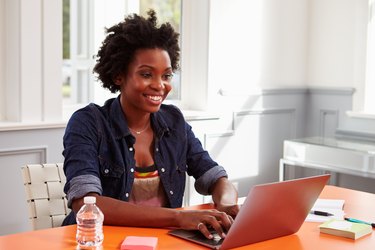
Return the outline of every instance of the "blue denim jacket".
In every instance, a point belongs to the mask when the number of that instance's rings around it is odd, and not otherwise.
[[[102,107],[94,104],[90,104],[74,113],[68,123],[64,137],[64,170],[67,180],[64,190],[67,195],[69,208],[74,199],[82,197],[87,193],[91,192],[125,201],[129,199],[134,179],[134,169],[135,165],[134,150],[135,137],[131,134],[121,107],[119,97],[107,101]],[[227,176],[225,170],[210,158],[209,154],[203,149],[201,144],[177,107],[163,104],[158,112],[151,114],[151,124],[155,134],[154,153],[154,162],[158,169],[159,175],[171,208],[181,207],[186,181],[186,173],[196,178],[195,187],[198,192],[205,195],[209,194],[209,188],[219,178]],[[63,225],[75,223],[75,216],[72,212],[65,220]]]

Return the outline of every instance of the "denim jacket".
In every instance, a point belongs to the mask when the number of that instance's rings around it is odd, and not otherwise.
[[[74,199],[81,198],[87,193],[91,192],[125,201],[129,200],[134,178],[134,169],[135,165],[134,150],[135,137],[131,134],[121,107],[119,97],[108,100],[102,107],[95,104],[90,104],[74,113],[68,123],[64,137],[64,170],[67,180],[64,190],[67,195],[69,208]],[[186,173],[196,179],[195,187],[198,192],[205,195],[209,194],[209,187],[221,177],[227,177],[225,170],[215,162],[203,148],[200,142],[195,136],[190,125],[184,119],[183,115],[177,107],[163,104],[158,112],[151,114],[151,125],[155,134],[154,153],[154,162],[157,167],[163,187],[171,208],[181,207],[186,181]],[[75,216],[72,212],[65,220],[63,225],[75,223]]]

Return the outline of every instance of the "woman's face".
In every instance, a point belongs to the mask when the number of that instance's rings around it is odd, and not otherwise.
[[[121,102],[127,113],[128,112],[134,111],[137,112],[150,113],[157,112],[160,108],[162,101],[166,98],[172,87],[171,82],[173,74],[170,58],[167,52],[161,49],[140,49],[135,52],[133,61],[129,65],[126,76],[119,76],[116,80],[116,84],[120,85],[121,89]]]

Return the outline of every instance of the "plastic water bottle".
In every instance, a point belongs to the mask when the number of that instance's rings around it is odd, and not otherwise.
[[[81,207],[76,216],[77,227],[76,238],[78,245],[82,248],[93,247],[97,247],[101,246],[104,238],[103,231],[103,226],[104,216],[100,209],[96,205],[96,197],[90,196],[86,196],[88,197],[84,197],[84,205]]]

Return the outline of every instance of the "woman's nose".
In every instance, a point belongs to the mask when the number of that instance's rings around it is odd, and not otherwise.
[[[165,83],[162,79],[158,79],[154,81],[152,85],[152,87],[156,89],[160,89],[160,90],[165,88]]]

